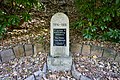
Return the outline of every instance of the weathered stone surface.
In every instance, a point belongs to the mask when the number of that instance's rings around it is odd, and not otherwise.
[[[114,59],[116,54],[116,51],[112,49],[104,48],[104,52],[103,57],[111,59]]]
[[[32,45],[26,44],[25,47],[25,52],[26,56],[34,55],[33,54],[33,50]]]
[[[35,44],[34,47],[34,54],[36,54],[40,52],[44,52],[44,48],[43,48],[42,44]]]
[[[23,45],[17,45],[19,46],[15,46],[13,49],[15,53],[15,55],[16,57],[20,57],[24,56],[24,50]]]
[[[46,61],[43,66],[42,73],[43,71],[43,78],[45,79],[46,78],[47,66]]]
[[[85,76],[81,75],[80,80],[91,80],[91,79]]]
[[[41,80],[42,76],[43,76],[43,72],[40,70],[35,72],[34,73],[34,74],[37,80],[38,79],[39,80],[40,79]]]
[[[117,55],[115,61],[118,61],[120,64],[120,53],[117,53]]]
[[[44,47],[43,47],[45,52],[48,53],[50,53],[50,44],[49,43],[45,43]]]
[[[69,52],[69,21],[68,16],[63,13],[57,13],[53,15],[51,19],[51,27],[50,31],[51,35],[50,33],[51,38],[50,47],[50,55],[53,57],[59,56],[68,57],[70,55]]]
[[[55,71],[60,71],[71,70],[72,61],[72,57],[59,57],[57,58],[49,57],[48,56],[47,61],[48,70]]]
[[[26,80],[37,80],[33,77],[35,76],[33,75],[30,76],[25,79]]]
[[[7,77],[3,77],[5,78],[0,78],[0,80],[12,80],[14,79]]]
[[[87,77],[82,75],[81,73],[77,71],[74,64],[72,66],[72,76],[78,80],[91,80],[91,79]]]
[[[102,56],[102,52],[103,52],[102,48],[97,46],[92,46],[91,49],[91,56],[95,56],[100,57]]]
[[[0,64],[2,62],[2,58],[0,54]],[[1,50],[0,52],[1,54]]]
[[[72,76],[78,80],[80,79],[80,77],[82,74],[76,70],[75,65],[74,63],[72,66]]]
[[[2,62],[5,62],[11,60],[9,59],[14,59],[15,57],[14,53],[13,53],[12,49],[7,49],[9,50],[5,50],[0,53],[0,54],[2,58]]]
[[[55,71],[60,71],[71,70],[72,62],[72,58],[69,51],[69,21],[68,16],[63,13],[56,13],[56,14],[52,16],[51,21],[51,25],[50,34],[51,32],[50,37],[51,35],[50,42],[50,54],[47,59],[47,62],[48,70]]]
[[[71,52],[74,53],[81,53],[82,45],[78,43],[79,44],[72,44],[71,47]]]
[[[90,45],[83,45],[82,54],[82,55],[86,56],[90,56]]]

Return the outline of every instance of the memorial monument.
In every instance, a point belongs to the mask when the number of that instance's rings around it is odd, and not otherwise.
[[[52,16],[51,21],[50,38],[51,36],[50,43],[50,54],[48,56],[47,60],[47,64],[48,70],[57,71],[71,70],[72,63],[72,59],[71,55],[69,51],[69,20],[67,16],[68,15],[66,15],[63,13],[56,13],[56,14]]]

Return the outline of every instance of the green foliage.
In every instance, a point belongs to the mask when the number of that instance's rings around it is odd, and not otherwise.
[[[110,28],[108,32],[104,32],[102,36],[102,39],[105,40],[109,40],[115,42],[119,42],[120,44],[120,30],[116,29],[115,30],[111,29]]]
[[[82,30],[80,29],[82,29],[83,37],[89,39],[98,39],[107,40],[111,41],[120,42],[120,37],[119,39],[120,33],[120,0],[76,0],[76,3],[75,3],[78,10],[80,16],[79,21],[75,22],[74,28]]]
[[[24,20],[26,22],[31,19],[31,17],[30,13],[32,9],[35,10],[40,10],[42,7],[41,3],[37,0],[2,0],[0,3],[0,5],[3,7],[0,7],[0,38],[2,38],[3,34],[6,32],[9,27],[14,26],[19,27],[19,26],[21,22],[21,20]]]

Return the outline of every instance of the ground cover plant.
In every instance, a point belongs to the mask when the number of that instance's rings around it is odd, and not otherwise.
[[[31,13],[30,15],[31,10],[37,9],[35,10],[40,10],[42,7],[41,3],[37,0],[0,0],[0,6],[1,4],[0,9],[0,38],[2,38],[5,32],[6,33],[9,29],[9,31],[15,28],[19,28],[19,25],[23,24],[22,23],[27,21],[30,20],[31,16],[30,18]]]
[[[119,42],[120,44],[120,1],[118,0],[76,0],[76,6],[79,13],[79,20],[74,23],[72,27],[76,29],[79,29],[81,32],[84,38],[91,39],[97,39],[106,41]]]

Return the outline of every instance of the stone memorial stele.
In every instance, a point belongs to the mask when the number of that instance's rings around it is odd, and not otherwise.
[[[59,71],[70,70],[72,65],[72,58],[69,51],[69,20],[67,16],[68,15],[63,14],[65,13],[60,13],[60,12],[52,16],[51,21],[50,38],[51,36],[50,43],[50,54],[48,55],[47,62],[47,66],[49,70],[55,71]]]

